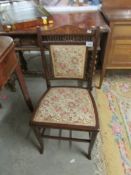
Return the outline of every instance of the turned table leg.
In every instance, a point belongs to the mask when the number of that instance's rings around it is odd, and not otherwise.
[[[25,59],[22,51],[18,51],[20,62],[22,70],[27,71],[28,70],[27,63]]]
[[[17,65],[15,71],[16,75],[18,79],[19,84],[21,89],[26,102],[31,112],[32,110],[33,112],[33,106],[28,92],[27,87],[25,83],[24,77],[22,73],[21,69],[19,65]]]
[[[99,88],[101,88],[103,81],[106,71],[106,69],[103,69],[100,75],[100,79]]]

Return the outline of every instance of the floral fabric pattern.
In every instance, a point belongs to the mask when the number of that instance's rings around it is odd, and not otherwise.
[[[54,76],[56,78],[78,78],[82,79],[84,76],[85,61],[86,55],[86,46],[72,45],[52,45],[51,48],[52,64],[53,62]]]
[[[59,87],[57,88],[51,88],[43,98],[37,111],[33,120],[33,121],[40,122],[63,123],[61,124],[85,125],[86,126],[95,126],[96,122],[95,119],[95,115],[93,105],[88,92],[86,89],[74,88],[68,88],[62,87],[64,88]]]

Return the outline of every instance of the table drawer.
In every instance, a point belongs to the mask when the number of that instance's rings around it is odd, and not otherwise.
[[[126,24],[122,25],[116,24],[118,25],[114,25],[112,30],[112,34],[113,38],[116,37],[131,37],[131,24]]]
[[[116,40],[112,41],[112,43],[110,52],[110,56],[108,58],[108,65],[111,66],[115,66],[119,67],[123,68],[121,67],[131,68],[131,40]]]
[[[17,59],[14,51],[11,51],[11,54],[10,51],[0,64],[0,78],[1,76],[0,81],[0,87],[4,85],[7,81],[9,78],[9,77],[14,70],[17,64]]]

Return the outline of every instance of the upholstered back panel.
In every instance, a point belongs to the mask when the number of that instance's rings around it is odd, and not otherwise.
[[[86,46],[84,45],[51,45],[50,48],[52,60],[53,70],[54,78],[66,78],[83,79],[84,77],[85,70],[85,66],[87,55]]]

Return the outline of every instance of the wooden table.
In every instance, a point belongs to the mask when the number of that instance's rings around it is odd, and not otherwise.
[[[100,60],[102,61],[103,59],[104,51],[106,40],[106,36],[109,29],[108,25],[105,22],[103,18],[99,12],[91,12],[87,13],[82,13],[62,14],[54,14],[52,15],[54,23],[50,25],[46,25],[42,27],[44,35],[49,35],[54,34],[52,35],[63,34],[69,34],[73,35],[74,33],[78,35],[80,34],[80,33],[82,29],[85,34],[87,30],[93,27],[99,26],[101,31],[101,47]],[[0,35],[8,35],[12,37],[13,37],[16,46],[16,50],[19,51],[20,57],[22,61],[24,69],[26,70],[27,66],[25,61],[22,55],[22,51],[31,50],[39,50],[39,48],[37,45],[37,43],[36,28],[31,28],[26,30],[24,29],[13,31],[8,32],[2,31],[1,27]],[[34,5],[31,1],[22,1],[18,2],[17,2],[10,4],[7,5],[8,13],[15,18],[13,20],[14,23],[18,23],[23,21],[27,21],[31,19],[38,18],[42,16]],[[79,28],[80,30],[77,29]]]
[[[31,100],[25,83],[23,75],[21,71],[21,69],[18,63],[18,58],[17,60],[16,55],[15,53],[13,39],[9,37],[5,36],[0,36],[0,90],[5,85],[11,76],[13,72],[15,72],[21,89],[26,102],[30,110],[33,111],[33,108]]]

